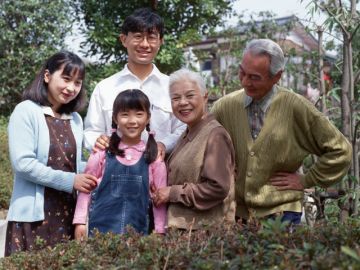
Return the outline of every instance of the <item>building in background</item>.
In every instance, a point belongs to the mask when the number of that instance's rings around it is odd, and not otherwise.
[[[287,64],[283,75],[280,84],[304,95],[311,89],[313,90],[317,88],[317,68],[318,64],[313,60],[318,48],[318,43],[317,38],[312,35],[300,21],[295,15],[286,17],[278,18],[265,21],[258,21],[235,27],[232,31],[225,32],[217,36],[205,38],[202,41],[190,44],[185,49],[186,66],[199,71],[206,77],[210,88],[218,89],[221,96],[237,88],[231,89],[233,87],[239,87],[236,82],[238,71],[238,66],[241,60],[242,51],[245,45],[247,40],[263,36],[269,36],[278,42],[285,52]],[[331,65],[335,60],[333,56],[326,54],[324,61],[325,65],[324,70],[329,71]],[[325,72],[327,80],[330,82],[329,72]],[[229,88],[226,86],[234,82]]]

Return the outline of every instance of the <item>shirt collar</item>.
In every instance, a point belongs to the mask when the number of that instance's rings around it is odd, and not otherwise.
[[[260,100],[255,102],[252,97],[248,96],[245,92],[245,98],[244,107],[246,108],[251,105],[249,104],[255,103],[259,106],[262,111],[262,112],[266,112],[270,105],[273,97],[277,92],[277,87],[274,85],[270,91]]]
[[[121,141],[119,147],[119,149],[125,150],[128,149],[133,149],[139,152],[144,152],[146,147],[144,141],[141,140],[138,144],[134,145],[130,145],[130,146],[126,144]]]
[[[45,115],[49,115],[50,116],[55,117],[55,116],[51,108],[52,107],[46,106],[41,106],[42,110]],[[73,118],[71,114],[67,114],[63,113],[62,115],[61,113],[60,119],[65,120],[73,119]]]
[[[140,80],[136,75],[132,73],[130,69],[128,68],[128,64],[126,64],[123,69],[119,73],[120,77],[130,76],[136,78],[138,80]],[[145,81],[149,78],[151,77],[160,78],[161,74],[161,73],[158,69],[154,64],[152,64],[153,68],[151,72],[143,81]]]
[[[212,120],[216,119],[215,118],[212,114],[208,114],[198,123],[191,129],[187,128],[186,131],[183,136],[183,139],[187,138],[190,141],[192,141],[197,135],[204,126]]]

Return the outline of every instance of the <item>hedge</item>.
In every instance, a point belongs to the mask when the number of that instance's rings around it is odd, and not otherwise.
[[[105,269],[251,269],[360,269],[360,221],[351,219],[345,224],[325,224],[312,228],[305,226],[299,226],[292,232],[278,219],[265,221],[260,224],[255,220],[248,225],[237,224],[204,229],[190,232],[170,231],[166,236],[154,235],[143,237],[133,232],[122,235],[107,234],[103,235],[99,234],[85,242],[79,243],[73,240],[55,247],[26,253],[21,252],[0,261],[0,269]]]

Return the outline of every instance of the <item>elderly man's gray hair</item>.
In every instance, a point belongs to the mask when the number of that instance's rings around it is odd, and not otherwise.
[[[189,81],[197,84],[202,94],[205,94],[207,91],[205,82],[202,76],[197,72],[192,71],[188,69],[183,68],[181,69],[176,71],[171,74],[170,73],[169,84],[169,89],[171,89],[172,85],[183,81]]]
[[[243,53],[243,57],[246,53],[250,52],[253,55],[266,55],[270,57],[270,73],[272,76],[276,75],[279,71],[283,71],[284,70],[285,62],[283,51],[279,45],[273,41],[269,39],[254,39],[247,43],[246,47]]]

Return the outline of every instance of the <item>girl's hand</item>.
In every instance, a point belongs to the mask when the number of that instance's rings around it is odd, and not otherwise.
[[[75,177],[74,185],[74,189],[78,190],[78,191],[86,193],[90,193],[93,189],[95,189],[97,185],[97,179],[95,176],[88,174],[76,174]]]
[[[80,241],[84,241],[86,238],[86,225],[80,224],[76,224],[75,228],[75,232],[74,235],[75,233],[74,237],[75,235],[75,240]]]

